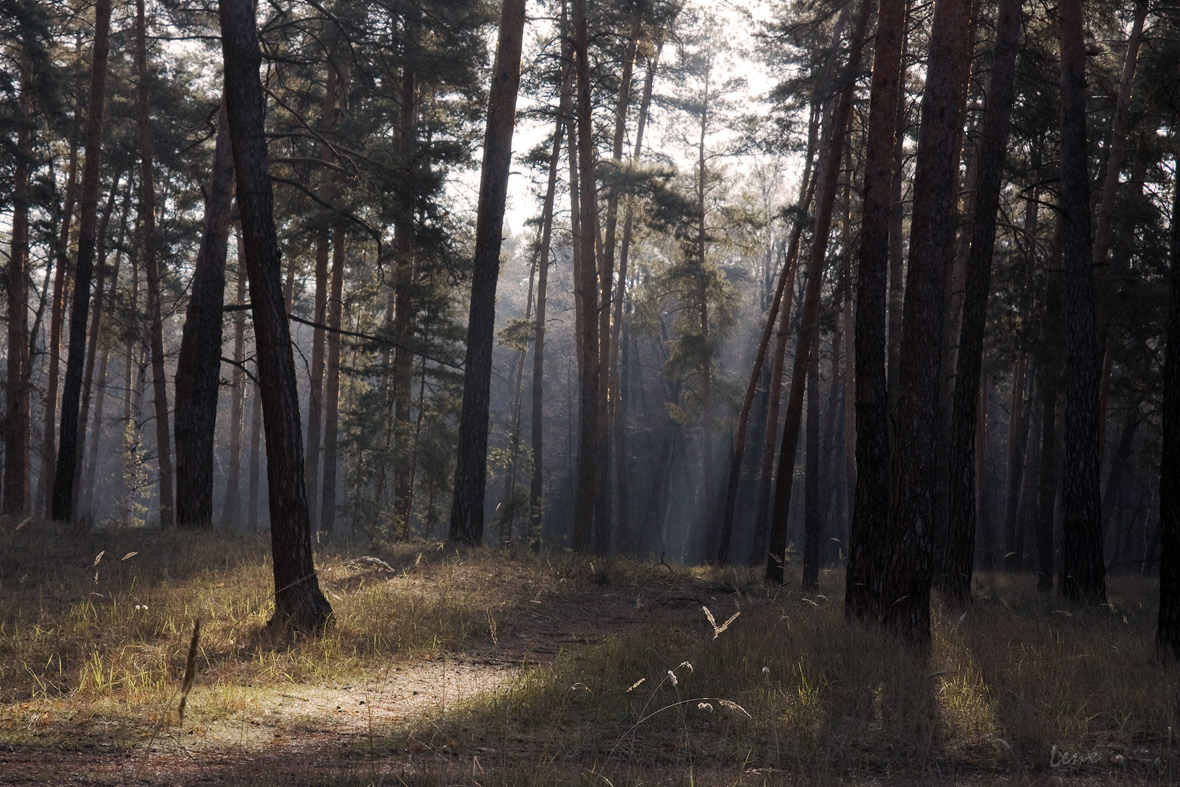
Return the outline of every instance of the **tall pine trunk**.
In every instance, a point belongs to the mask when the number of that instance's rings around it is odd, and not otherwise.
[[[878,603],[884,565],[882,547],[888,529],[889,447],[886,311],[889,272],[891,200],[895,175],[895,151],[901,90],[902,60],[905,43],[906,0],[882,0],[878,18],[871,86],[860,242],[858,251],[857,296],[855,319],[855,441],[856,474],[849,538],[849,557],[846,575],[845,613],[850,617],[865,618],[879,616]]]
[[[902,637],[921,645],[929,642],[929,598],[933,572],[932,553],[935,517],[935,464],[942,339],[945,310],[944,281],[952,250],[950,219],[953,192],[958,173],[958,142],[966,72],[970,63],[970,0],[939,0],[935,8],[921,119],[900,354],[898,398],[893,417],[895,443],[892,447],[888,556],[881,594],[883,622]]]
[[[95,7],[95,32],[90,92],[87,113],[80,221],[66,376],[63,388],[58,447],[53,489],[52,518],[59,522],[72,522],[74,515],[74,492],[77,461],[79,411],[86,344],[86,330],[97,237],[98,201],[103,125],[111,11],[110,0],[98,0]]]
[[[1081,0],[1061,0],[1058,4],[1061,63],[1061,206],[1064,222],[1064,299],[1069,363],[1065,421],[1065,468],[1063,480],[1063,537],[1060,593],[1069,599],[1105,603],[1105,570],[1100,528],[1099,451],[1099,365],[1093,292],[1093,278],[1085,94],[1085,49]]]
[[[464,386],[449,537],[453,541],[469,544],[480,544],[483,535],[491,372],[495,316],[495,299],[519,80],[525,9],[524,0],[504,0],[484,141],[484,156],[478,208],[472,288],[464,369]]]

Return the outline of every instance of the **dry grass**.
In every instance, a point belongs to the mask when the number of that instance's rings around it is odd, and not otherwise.
[[[0,520],[0,760],[44,765],[77,749],[61,766],[78,783],[259,782],[393,784],[581,784],[1174,783],[1179,769],[1180,673],[1154,659],[1155,583],[1131,578],[1112,578],[1109,608],[1067,610],[1058,599],[1037,595],[1031,577],[982,577],[970,612],[961,620],[935,609],[932,654],[920,659],[877,631],[843,622],[841,573],[827,572],[817,597],[764,586],[748,571],[688,569],[562,556],[538,557],[480,550],[458,554],[427,544],[379,554],[390,568],[356,562],[349,548],[320,550],[321,579],[337,612],[334,626],[324,637],[282,643],[263,638],[271,580],[265,542],[219,535],[106,530],[67,538],[50,526]],[[194,619],[201,619],[197,677],[182,727],[175,708]],[[0,784],[39,771],[0,768]]]

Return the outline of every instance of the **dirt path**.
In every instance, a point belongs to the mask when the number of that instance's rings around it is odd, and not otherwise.
[[[660,619],[698,617],[705,627],[702,604],[729,610],[734,602],[717,599],[727,591],[695,581],[639,586],[597,584],[586,577],[579,581],[563,580],[504,611],[504,619],[492,625],[492,641],[452,654],[392,663],[382,673],[354,682],[327,685],[291,684],[233,720],[169,727],[129,748],[97,725],[78,734],[75,751],[0,744],[0,785],[223,784],[415,783],[426,773],[437,773],[436,759],[455,757],[433,723],[451,707],[487,693],[504,690],[531,667],[551,662],[561,652],[589,646],[610,636]],[[387,731],[410,730],[417,750],[371,757],[357,755],[371,745],[383,746]],[[470,784],[480,782],[479,751],[472,756]]]

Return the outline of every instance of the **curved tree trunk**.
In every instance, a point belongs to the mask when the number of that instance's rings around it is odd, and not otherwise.
[[[276,609],[268,626],[315,632],[325,627],[333,610],[319,588],[313,561],[304,472],[302,433],[289,328],[280,281],[280,254],[273,218],[273,197],[264,132],[264,100],[259,79],[261,60],[254,11],[250,0],[221,0],[219,7],[225,78],[225,94],[232,144],[236,182],[257,345],[258,367],[268,455],[268,483]]]

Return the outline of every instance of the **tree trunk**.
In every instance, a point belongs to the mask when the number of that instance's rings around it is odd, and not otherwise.
[[[71,313],[70,336],[65,384],[63,388],[58,449],[53,488],[52,517],[57,522],[72,523],[74,516],[74,488],[77,460],[79,411],[86,343],[86,335],[91,281],[95,258],[99,184],[106,81],[111,11],[110,0],[98,0],[95,7],[95,32],[90,92],[87,113],[78,250],[75,271],[75,287]]]
[[[978,159],[975,201],[975,220],[972,225],[971,243],[967,258],[967,274],[958,345],[958,359],[952,405],[948,482],[948,520],[939,586],[945,597],[955,605],[969,602],[975,550],[976,513],[975,464],[975,441],[979,387],[999,197],[1008,138],[1021,19],[1021,0],[1003,0],[1000,5],[983,130]]]
[[[1032,397],[1033,378],[1028,373],[1027,356],[1022,353],[1017,359],[1012,386],[1012,403],[1010,409],[1007,472],[1005,499],[1005,534],[1003,567],[1006,571],[1020,572],[1022,568],[1018,540],[1019,536],[1018,517],[1020,498],[1020,486],[1025,464],[1025,446],[1029,426],[1025,411],[1025,402]]]
[[[594,532],[599,521],[596,510],[607,492],[599,485],[605,477],[600,468],[603,461],[599,445],[598,407],[601,390],[601,369],[599,361],[598,285],[596,275],[597,206],[590,75],[588,56],[587,0],[573,0],[573,39],[577,96],[576,105],[576,134],[579,187],[579,230],[576,242],[580,248],[579,270],[575,275],[575,296],[580,308],[579,428],[573,545],[579,551],[601,546],[604,535]]]
[[[322,398],[323,394],[325,357],[325,331],[323,327],[326,319],[329,280],[328,272],[330,225],[324,216],[316,229],[313,308],[313,332],[309,376],[308,415],[307,441],[306,445],[308,502],[313,528],[318,528],[320,517],[319,499],[321,480]],[[335,108],[339,73],[330,54],[328,58],[326,84],[321,113],[321,133],[325,138],[333,133],[335,126]],[[320,159],[324,165],[320,172],[319,199],[328,204],[334,196],[333,176],[328,168],[332,160],[332,150],[325,140],[320,143]]]
[[[540,546],[542,517],[544,512],[543,439],[544,367],[548,274],[552,235],[557,178],[563,145],[564,132],[570,105],[567,68],[562,79],[561,95],[550,156],[546,194],[541,215],[541,234],[538,251],[538,270],[531,393],[531,443],[533,463],[530,487],[529,522],[529,538],[536,547]]]
[[[895,433],[891,464],[890,541],[881,597],[884,624],[904,638],[923,646],[929,642],[929,598],[931,582],[935,492],[934,484],[941,346],[945,308],[944,282],[951,251],[951,200],[958,171],[958,140],[964,89],[964,71],[969,68],[971,51],[970,28],[971,4],[970,0],[939,0],[935,8],[920,130],[902,332],[898,398],[893,420]]]
[[[312,555],[310,521],[307,505],[298,397],[286,310],[280,284],[280,254],[273,218],[273,198],[264,133],[264,100],[259,79],[261,57],[253,8],[249,0],[220,0],[220,16],[225,78],[225,98],[228,109],[237,191],[249,278],[252,310],[257,339],[258,366],[268,453],[268,484],[275,591],[275,612],[268,626],[316,632],[327,624],[333,611],[318,586]]]
[[[29,203],[32,162],[32,120],[33,76],[29,53],[21,53],[20,96],[18,104],[19,122],[16,145],[17,150],[12,197],[11,251],[6,272],[8,339],[6,368],[3,502],[0,512],[12,516],[22,514],[29,506],[29,474],[31,413],[29,391],[30,366],[28,316]]]
[[[393,400],[394,432],[398,445],[394,459],[394,496],[395,536],[400,539],[408,538],[408,530],[412,489],[410,481],[410,457],[404,446],[409,442],[412,399],[413,354],[408,350],[414,335],[414,307],[415,266],[413,237],[415,204],[417,197],[409,180],[405,180],[398,189],[399,211],[395,226],[396,239],[395,288],[393,297],[394,333],[399,345],[394,352],[390,384]],[[402,69],[400,84],[401,111],[399,116],[398,137],[399,151],[404,161],[412,162],[416,154],[418,118],[418,77],[411,65],[405,64]]]
[[[495,296],[520,73],[520,62],[525,14],[524,0],[504,0],[484,143],[484,155],[478,211],[471,300],[465,361],[464,387],[449,538],[457,543],[478,544],[482,541],[487,454],[487,436],[495,313]]]
[[[793,366],[787,412],[784,422],[773,505],[766,571],[767,582],[782,584],[787,542],[787,528],[807,366],[815,343],[818,327],[818,309],[829,234],[845,136],[850,115],[867,27],[873,4],[868,0],[860,0],[848,57],[839,79],[842,89],[827,126],[816,176],[817,185],[815,226],[807,273],[807,281]]]
[[[1059,440],[1057,433],[1057,417],[1060,377],[1054,365],[1056,358],[1050,342],[1046,341],[1039,360],[1041,383],[1040,391],[1041,415],[1041,456],[1038,510],[1036,528],[1038,559],[1038,592],[1052,592],[1055,572],[1055,515],[1060,469]],[[1046,275],[1046,292],[1041,334],[1046,339],[1059,339],[1062,315],[1059,275],[1049,271]],[[1061,239],[1059,231],[1053,262],[1059,264]]]
[[[214,160],[206,195],[204,230],[186,314],[175,380],[176,401],[175,432],[177,454],[176,523],[181,528],[211,528],[213,521],[213,477],[219,377],[222,345],[222,319],[227,249],[233,198],[233,163],[224,101],[219,115]]]
[[[1161,655],[1171,661],[1180,660],[1180,174],[1174,182],[1170,244],[1171,297],[1166,338],[1162,407],[1163,429],[1160,478],[1160,597],[1156,644]]]
[[[83,501],[80,495],[83,488],[82,480],[85,475],[86,444],[89,422],[89,415],[93,389],[94,369],[97,358],[97,349],[104,304],[105,277],[109,227],[121,177],[116,177],[101,219],[97,237],[95,290],[91,321],[87,343],[79,416],[77,456],[78,467],[75,472],[73,496],[76,510],[83,509]],[[123,223],[125,224],[129,208],[129,199],[125,198],[123,213]]]
[[[781,392],[792,306],[794,298],[797,261],[801,236],[814,194],[815,179],[811,171],[811,163],[815,154],[819,108],[813,104],[801,194],[784,262],[784,275],[786,279],[783,305],[780,310],[774,352],[772,356],[762,455],[759,469],[757,499],[752,541],[748,564],[752,566],[763,564],[768,558],[767,539],[772,498],[774,462],[779,432],[778,419],[781,402]]]
[[[243,369],[245,350],[245,323],[243,311],[234,311],[233,346],[233,367],[231,377],[229,432],[230,444],[226,491],[222,511],[222,523],[228,529],[241,530],[241,468],[243,419],[245,399],[245,375]],[[238,262],[235,304],[240,307],[245,304],[246,278],[243,262],[240,257]]]
[[[105,404],[106,383],[111,344],[108,342],[103,346],[97,369],[92,377],[93,385],[97,390],[94,402],[94,423],[88,448],[88,457],[83,466],[83,478],[79,500],[81,504],[93,507],[95,483]],[[125,196],[116,249],[115,261],[110,278],[109,289],[103,301],[114,301],[117,292],[125,244],[125,237],[130,208],[131,184],[129,183]],[[96,310],[95,323],[90,336],[97,337],[100,329],[100,316]]]
[[[68,254],[70,246],[70,234],[77,197],[78,146],[75,139],[71,139],[65,196],[56,239],[54,280],[49,331],[46,350],[47,375],[40,469],[39,504],[47,517],[52,513],[56,459],[56,444],[54,438],[60,385],[61,343],[64,326],[65,302],[70,285]]]
[[[149,120],[148,86],[147,81],[145,0],[137,0],[137,17],[136,70],[138,79],[137,108],[140,148],[144,258],[147,289],[147,301],[151,351],[151,363],[159,474],[159,517],[162,528],[173,524],[174,498],[173,490],[174,476],[167,396],[161,300],[161,282],[157,246],[156,208],[153,145]]]
[[[327,354],[324,396],[324,446],[320,525],[323,530],[331,533],[335,528],[338,451],[338,419],[340,390],[341,336],[343,301],[342,291],[345,260],[344,250],[345,238],[344,228],[338,225],[333,229],[332,246],[333,253],[329,310],[329,324],[330,332],[327,338]]]
[[[805,522],[804,533],[802,589],[805,594],[818,592],[818,581],[822,532],[819,479],[820,471],[819,454],[820,450],[819,351],[813,352],[807,374],[807,413],[805,501]]]
[[[871,86],[860,245],[858,250],[857,297],[855,320],[855,435],[856,477],[849,540],[849,556],[846,577],[845,614],[851,618],[877,617],[883,566],[883,545],[888,532],[889,446],[886,313],[889,272],[891,199],[894,179],[897,120],[902,91],[902,61],[905,44],[906,0],[882,0],[879,13]]]
[[[1063,536],[1060,592],[1068,599],[1105,603],[1105,573],[1100,527],[1099,459],[1098,450],[1099,416],[1098,407],[1099,365],[1093,295],[1093,259],[1091,243],[1088,163],[1086,142],[1085,53],[1081,0],[1060,0],[1058,10],[1061,56],[1061,207],[1064,219],[1064,295],[1069,363],[1065,423],[1065,470],[1063,480]]]

